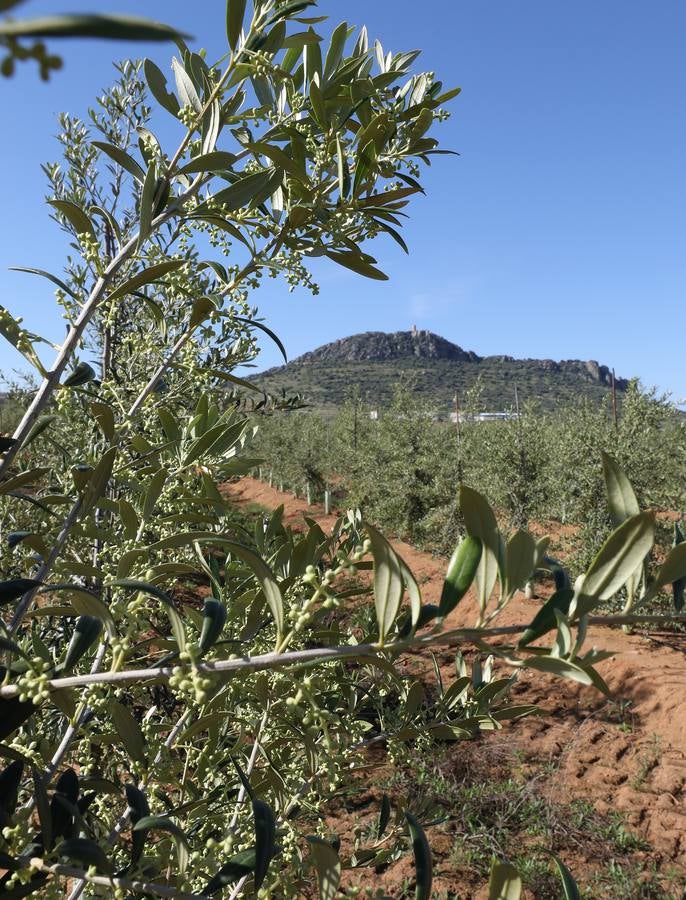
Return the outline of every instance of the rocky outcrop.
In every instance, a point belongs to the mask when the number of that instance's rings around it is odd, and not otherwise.
[[[571,373],[597,384],[611,386],[612,374],[610,369],[594,360],[565,360],[560,362],[550,359],[533,359],[517,360],[509,355],[480,356],[474,352],[465,350],[458,345],[430,331],[414,329],[395,333],[375,332],[360,333],[324,345],[293,360],[292,365],[299,366],[314,363],[332,363],[370,361],[381,362],[407,359],[444,360],[478,363],[482,362],[509,363],[521,362],[548,373]],[[629,382],[625,379],[617,378],[617,390],[626,390]]]
[[[303,355],[293,361],[298,364],[306,364],[311,362],[390,361],[408,358],[435,359],[443,359],[476,362],[480,361],[480,357],[472,351],[467,351],[442,337],[426,330],[414,330],[403,332],[390,333],[378,332],[366,332],[335,341]]]
[[[302,394],[321,406],[339,406],[355,391],[379,404],[390,403],[400,379],[406,378],[411,390],[444,410],[453,409],[456,392],[461,396],[476,386],[485,409],[499,411],[508,410],[514,401],[515,389],[520,402],[533,401],[550,410],[582,398],[597,400],[607,399],[612,381],[612,370],[594,360],[521,359],[508,355],[480,356],[430,331],[414,329],[392,333],[374,331],[356,334],[324,345],[295,359],[286,365],[248,377],[259,380],[261,388],[277,394],[285,391]],[[617,377],[617,392],[625,392],[630,382]]]

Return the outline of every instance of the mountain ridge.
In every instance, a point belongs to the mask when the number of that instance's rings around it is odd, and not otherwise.
[[[390,399],[393,384],[403,373],[416,381],[416,393],[424,396],[441,408],[449,407],[456,391],[465,392],[478,380],[482,383],[485,404],[502,409],[511,406],[514,383],[526,399],[536,400],[545,408],[551,409],[578,396],[599,398],[611,391],[613,370],[595,360],[520,359],[507,355],[482,356],[430,331],[414,329],[391,333],[374,331],[359,333],[330,342],[303,354],[285,365],[251,376],[263,389],[273,393],[282,391],[303,393],[312,398],[314,406],[337,406],[343,401],[345,393],[356,388],[368,399],[384,403]],[[629,380],[616,377],[616,389],[620,394],[628,388]]]

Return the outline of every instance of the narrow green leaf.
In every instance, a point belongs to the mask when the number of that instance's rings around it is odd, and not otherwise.
[[[259,582],[277,628],[277,635],[282,636],[284,627],[284,615],[283,600],[279,586],[270,568],[258,555],[248,548],[233,541],[222,540],[221,542],[231,554],[238,557],[251,568]]]
[[[409,248],[402,236],[398,231],[387,223],[375,217],[374,220],[380,229],[391,236],[393,240],[397,243],[406,254],[409,254]]]
[[[186,871],[190,855],[190,850],[186,836],[182,829],[174,822],[167,817],[150,815],[142,817],[133,827],[133,832],[161,831],[169,834],[173,837],[176,847],[180,873],[182,874]]]
[[[67,219],[73,228],[76,234],[86,233],[95,241],[95,230],[89,216],[77,205],[71,201],[54,199],[46,201]]]
[[[259,799],[254,799],[252,804],[253,810],[255,834],[255,854],[256,858],[254,876],[255,892],[259,890],[266,876],[271,861],[276,851],[275,845],[276,827],[276,822],[274,814],[270,807],[263,801]]]
[[[178,421],[168,409],[164,407],[158,407],[156,411],[166,438],[170,442],[179,442],[182,432]]]
[[[144,521],[148,520],[152,514],[168,478],[169,473],[167,469],[162,468],[153,474],[148,485],[143,502],[142,517]]]
[[[522,530],[518,530],[509,539],[506,546],[506,562],[505,566],[506,576],[506,592],[510,597],[518,590],[522,589],[533,574],[537,559],[537,549],[535,540],[529,532]]]
[[[47,415],[41,417],[36,421],[23,442],[22,447],[25,448],[29,445],[52,425],[57,419],[57,415]]]
[[[443,617],[449,614],[466,594],[474,581],[481,559],[483,545],[481,539],[468,534],[460,543],[454,552],[450,560],[442,590],[439,606],[438,614]]]
[[[416,875],[415,900],[429,900],[431,895],[432,877],[432,857],[427,838],[423,829],[417,820],[410,812],[406,810],[405,815],[409,828],[412,841]]]
[[[138,763],[145,764],[146,760],[145,747],[145,740],[139,724],[129,709],[121,703],[115,700],[110,700],[107,707],[112,717],[114,726],[130,758]]]
[[[178,170],[178,174],[190,174],[210,172],[216,172],[231,171],[234,164],[237,158],[234,154],[223,151],[215,151],[202,154],[192,159]]]
[[[180,105],[175,95],[168,90],[166,78],[162,72],[156,64],[147,58],[144,62],[144,71],[147,82],[151,92],[159,104],[175,117],[177,116],[180,109]]]
[[[201,153],[206,154],[214,151],[223,123],[222,118],[221,106],[218,100],[214,99],[205,113],[202,120],[202,134]]]
[[[375,146],[373,141],[369,141],[364,147],[358,149],[353,184],[353,196],[357,198],[361,195],[372,173],[373,168],[376,162],[376,155]]]
[[[381,840],[388,824],[390,820],[391,810],[391,803],[388,795],[384,793],[382,797],[381,806],[377,828],[377,840]]]
[[[22,578],[0,582],[0,605],[9,603],[22,596],[29,591],[41,586],[43,582],[34,579]]]
[[[208,895],[213,895],[228,885],[235,882],[255,871],[256,855],[254,847],[239,852],[229,859],[208,882],[203,892]]]
[[[113,291],[109,296],[110,300],[118,299],[127,295],[135,292],[138,288],[156,281],[165,275],[182,267],[186,264],[185,260],[166,260],[166,261],[153,265],[145,269],[133,276]]]
[[[384,281],[388,281],[388,275],[369,263],[365,258],[355,251],[342,251],[326,250],[326,256],[338,264],[347,268],[359,274],[374,280]]]
[[[102,631],[102,623],[100,619],[87,615],[82,615],[77,619],[74,632],[69,644],[63,666],[64,671],[70,671],[98,639]]]
[[[23,658],[28,660],[29,658],[22,648],[14,641],[0,634],[0,650],[18,655]]]
[[[303,11],[311,6],[316,6],[316,0],[290,0],[278,6],[272,15],[267,21],[266,26],[274,24],[280,20],[290,18]]]
[[[420,188],[412,187],[407,187],[373,194],[359,202],[360,207],[365,208],[371,207],[380,208],[397,203],[397,201],[402,200],[419,192]]]
[[[310,85],[315,79],[321,82],[322,74],[322,55],[319,41],[313,41],[305,44],[303,51],[303,62],[306,84]],[[309,30],[314,34],[313,28]]]
[[[302,183],[309,184],[309,180],[305,171],[299,167],[293,159],[282,149],[278,147],[262,141],[257,141],[248,145],[248,148],[267,157],[279,167]]]
[[[133,784],[127,783],[125,787],[126,798],[130,811],[130,817],[131,823],[134,828],[132,833],[131,852],[131,864],[136,865],[142,855],[148,831],[144,829],[135,830],[135,827],[140,820],[150,816],[150,808],[145,794]]]
[[[172,68],[175,78],[177,90],[180,99],[183,106],[192,108],[198,114],[202,113],[203,106],[202,102],[197,92],[192,80],[179,60],[175,58],[172,61]]]
[[[550,853],[558,869],[562,883],[565,900],[581,900],[581,894],[577,885],[570,871],[562,861],[555,853]]]
[[[31,267],[15,266],[9,267],[11,271],[15,271],[38,275],[47,279],[75,300],[80,300],[81,298],[62,280],[56,276],[44,270]]]
[[[613,458],[603,451],[602,456],[603,469],[610,512],[614,527],[618,527],[627,519],[640,513],[640,508],[632,486],[626,475]]]
[[[192,306],[189,327],[191,330],[206,322],[212,313],[217,311],[217,304],[209,297],[201,297],[195,299]]]
[[[464,517],[467,533],[480,539],[485,546],[489,548],[497,555],[499,551],[498,526],[493,511],[483,496],[479,493],[463,484],[460,488],[460,508]]]
[[[686,578],[686,542],[680,542],[673,547],[665,559],[656,576],[654,588],[659,589],[673,583],[678,582]]]
[[[152,223],[154,216],[155,197],[157,185],[157,170],[156,165],[153,160],[146,173],[140,198],[139,217],[139,232],[137,246],[137,250],[140,251],[140,249],[152,231]]]
[[[313,117],[322,130],[326,131],[328,128],[328,119],[323,95],[317,80],[313,79],[310,83],[310,89],[309,98]]]
[[[181,33],[166,25],[136,16],[83,14],[84,15],[69,15],[49,16],[24,20],[6,20],[0,23],[0,35],[9,37],[54,38],[90,37],[105,39],[140,41],[170,41],[180,37]]]
[[[337,145],[337,170],[339,186],[339,191],[341,200],[345,200],[349,197],[351,185],[351,179],[347,156],[338,133],[336,137]]]
[[[246,8],[247,0],[227,0],[227,8],[226,12],[227,26],[227,35],[230,48],[235,51],[238,45],[241,35]]]
[[[422,601],[420,588],[412,572],[402,558],[397,554],[399,564],[404,586],[407,591],[410,602],[411,616],[411,623],[413,627],[418,626],[422,612]]]
[[[227,617],[227,612],[225,606],[219,601],[213,598],[209,598],[204,601],[203,610],[203,620],[199,644],[200,651],[204,653],[211,648],[218,639],[224,627]]]
[[[0,494],[6,494],[20,487],[33,486],[43,478],[50,470],[46,468],[35,468],[18,474],[6,479],[0,483]]]
[[[328,81],[335,73],[342,60],[346,42],[348,38],[350,31],[346,22],[341,22],[336,28],[332,35],[324,66],[324,82]]]
[[[567,615],[575,592],[570,588],[562,588],[554,593],[543,605],[519,640],[518,647],[524,647],[538,639],[556,627],[557,621],[555,613],[557,611]]]
[[[142,185],[145,183],[146,174],[142,167],[127,152],[116,146],[106,142],[98,141],[93,141],[92,144],[107,155],[124,169],[132,175],[134,179]]]
[[[51,807],[42,773],[33,768],[32,774],[34,789],[34,795],[41,831],[42,841],[44,848],[51,848],[53,844],[53,835]]]
[[[581,684],[590,685],[594,683],[592,678],[586,670],[568,660],[556,657],[542,656],[535,656],[529,658],[523,663],[524,667],[534,669],[570,679]]]
[[[90,408],[105,438],[109,442],[113,442],[115,435],[115,421],[112,407],[108,404],[98,401],[91,401]]]
[[[81,615],[95,618],[104,624],[111,638],[116,634],[116,628],[112,614],[106,604],[100,597],[77,585],[50,585],[48,590],[40,593],[50,593],[58,589],[63,589],[70,594],[70,601],[73,608]]]
[[[89,839],[80,837],[68,839],[62,842],[56,851],[59,856],[78,862],[87,868],[94,866],[98,872],[108,875],[112,873],[112,865],[104,851],[97,843]]]
[[[317,875],[319,900],[333,900],[337,897],[341,874],[341,864],[337,851],[328,843],[317,836],[308,836],[307,840],[310,845],[310,858]]]
[[[653,544],[655,517],[653,512],[644,512],[628,519],[613,532],[604,544],[586,572],[579,591],[580,595],[603,601],[609,599],[616,594],[641,564]]]
[[[288,359],[284,345],[275,333],[263,323],[254,319],[250,319],[235,315],[233,315],[232,319],[256,329],[260,330],[271,338],[277,346],[287,364]]]
[[[229,187],[214,194],[212,198],[212,206],[210,207],[207,202],[199,204],[193,212],[195,216],[208,212],[212,212],[217,204],[221,204],[224,212],[232,212],[246,207],[253,208],[258,206],[269,198],[282,181],[282,172],[273,168],[270,168],[242,177]]]
[[[383,535],[367,523],[365,527],[372,545],[372,553],[374,561],[374,591],[376,615],[379,628],[379,635],[380,643],[384,642],[398,615],[404,587],[400,563],[397,555]]]
[[[184,650],[186,645],[186,639],[184,625],[171,596],[155,585],[145,581],[125,578],[120,578],[110,582],[107,586],[114,587],[146,593],[157,598],[164,604],[176,642],[180,650]]]
[[[96,373],[92,366],[82,362],[75,367],[63,383],[63,387],[73,388],[81,386],[92,381],[96,378]]]
[[[107,488],[112,472],[114,464],[118,451],[117,447],[112,447],[104,453],[94,468],[86,486],[82,499],[80,513],[82,517],[87,515],[93,508]]]
[[[522,885],[521,880],[516,870],[511,864],[499,861],[494,859],[491,869],[488,900],[520,900],[522,889]]]
[[[19,788],[24,768],[24,763],[20,760],[14,760],[4,769],[0,775],[0,807],[6,814],[11,815],[14,813],[18,800]]]

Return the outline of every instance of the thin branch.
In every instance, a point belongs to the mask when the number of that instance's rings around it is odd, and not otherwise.
[[[238,672],[257,672],[297,665],[332,662],[343,659],[363,658],[370,662],[383,653],[398,653],[427,646],[447,645],[480,641],[486,638],[520,634],[529,628],[530,623],[489,628],[466,628],[396,641],[382,646],[376,643],[315,648],[284,653],[274,652],[255,656],[198,663],[197,670],[204,675],[231,674]],[[47,687],[53,691],[68,688],[76,688],[99,684],[113,684],[142,683],[169,680],[174,670],[172,666],[128,670],[58,678],[47,681]],[[686,614],[672,616],[638,615],[588,617],[589,624],[600,625],[618,625],[648,623],[667,623],[686,620]],[[18,696],[19,692],[17,685],[11,684],[0,687],[0,698],[7,699]]]
[[[36,580],[42,582],[51,571],[53,566],[62,550],[78,517],[81,507],[80,497],[73,505],[64,522],[55,543],[47,557],[36,574]],[[17,606],[10,625],[10,634],[16,633],[24,617],[28,611],[41,585],[37,585],[23,595]],[[0,464],[0,473],[2,470],[2,464]]]
[[[136,233],[110,262],[96,283],[79,315],[73,324],[51,370],[46,375],[33,400],[13,435],[15,442],[5,453],[0,463],[0,478],[6,472],[39,416],[49,402],[72,355],[75,351],[84,333],[113,278],[119,270],[138,250],[139,237]],[[170,208],[159,215],[152,223],[151,234],[181,211],[184,205],[211,176],[199,176],[188,191]],[[205,104],[198,118],[199,122],[221,92],[233,68],[233,59]],[[167,171],[167,178],[173,174],[195,131],[195,127],[188,130],[174,156]]]
[[[192,331],[189,327],[189,330],[183,333],[169,353],[163,361],[140,393],[131,407],[127,415],[128,420],[132,419],[150,394],[154,391],[163,375],[181,351],[192,335]]]
[[[43,782],[47,786],[66,755],[73,741],[91,710],[86,706],[81,711],[74,722],[69,725],[61,741],[50,762],[43,771]],[[103,661],[109,641],[105,639],[99,645],[91,670],[91,674],[95,674],[99,671]]]
[[[59,384],[61,378],[87,327],[101,302],[105,299],[105,294],[114,277],[126,262],[135,254],[138,242],[137,233],[120,251],[110,263],[97,281],[79,315],[72,325],[52,368],[45,377],[13,435],[15,442],[5,453],[0,464],[0,477],[4,475],[19,451],[36,421],[46,407]],[[154,226],[157,227],[178,213],[178,203],[174,208],[164,213],[155,220]],[[181,201],[187,200],[185,195]]]
[[[190,717],[192,711],[186,710],[179,719],[168,735],[163,745],[158,751],[146,776],[140,781],[138,786],[140,790],[144,790],[147,785],[150,775],[161,762],[165,750],[171,748]],[[131,813],[131,809],[129,805],[119,817],[107,838],[106,844],[113,846],[117,838],[128,823]],[[67,900],[78,900],[86,886],[87,882],[86,878],[82,875],[68,896]],[[192,895],[198,897],[202,895]],[[169,896],[178,896],[174,894]]]
[[[245,772],[246,777],[249,779],[255,767],[259,750],[259,745],[262,733],[267,724],[269,717],[269,703],[257,728],[250,757]],[[240,808],[244,800],[247,793],[245,785],[241,783],[232,819],[229,828],[230,832],[235,829],[240,813]]]
[[[46,865],[41,858],[33,858],[31,862],[32,867],[44,873],[63,878],[79,878],[85,883],[100,885],[110,888],[120,888],[145,894],[150,894],[161,897],[172,898],[176,900],[210,900],[209,895],[199,893],[189,894],[167,885],[119,877],[110,877],[98,875],[90,875],[82,869],[62,864]]]
[[[165,359],[154,373],[129,410],[127,418],[131,420],[150,394],[154,391],[163,375],[178,356],[180,352],[191,337],[194,330],[190,328],[183,333]],[[255,253],[251,259],[228,285],[220,291],[220,296],[225,296],[231,291],[245,278],[255,270],[257,257],[266,254],[279,245],[283,232],[276,236],[260,251]]]
[[[418,638],[405,639],[383,646],[377,644],[341,645],[295,651],[288,653],[275,652],[249,657],[198,663],[197,670],[201,673],[207,675],[262,671],[294,665],[320,662],[324,663],[351,658],[366,658],[370,660],[382,653],[398,653],[418,647],[459,642],[469,643],[475,639],[522,633],[529,625],[519,625],[488,629],[464,629]],[[174,666],[159,667],[56,678],[49,681],[46,686],[53,691],[65,688],[76,688],[99,684],[114,684],[143,683],[169,679],[174,671]],[[18,695],[20,689],[15,685],[7,685],[0,688],[0,698],[10,698]]]

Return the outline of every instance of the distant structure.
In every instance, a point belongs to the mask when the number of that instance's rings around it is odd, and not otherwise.
[[[515,412],[507,411],[502,411],[498,412],[482,412],[474,414],[461,413],[451,412],[450,419],[453,424],[468,422],[480,422],[503,421],[511,420],[517,417]]]

